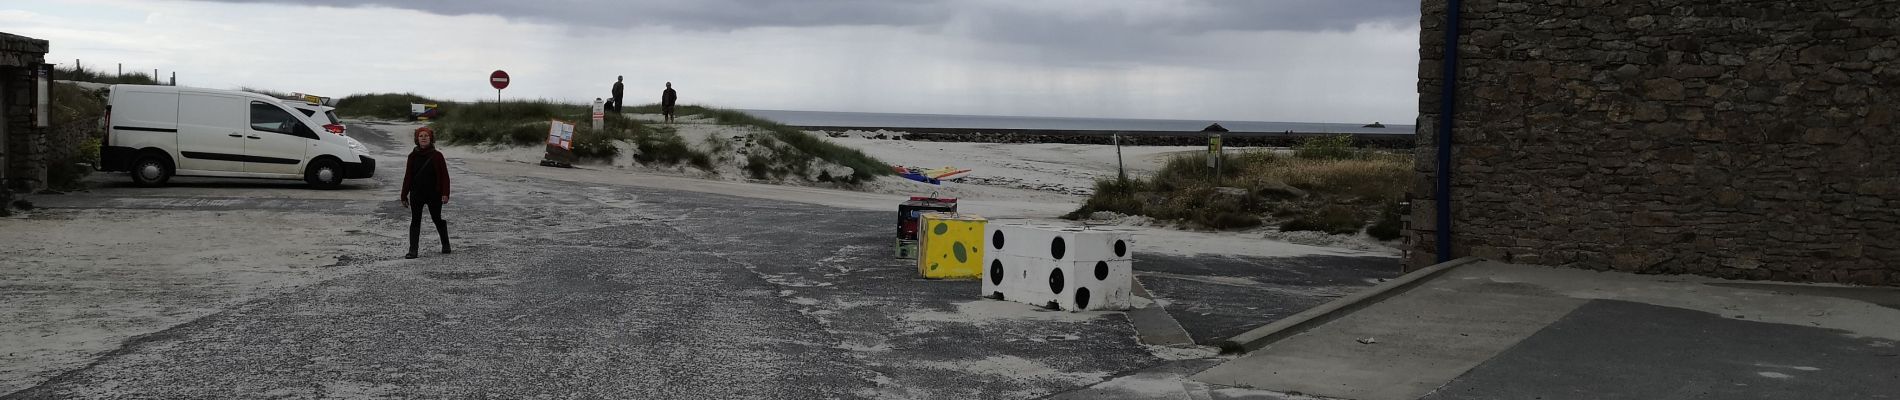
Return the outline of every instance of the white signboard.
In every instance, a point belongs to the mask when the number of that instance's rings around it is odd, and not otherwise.
[[[557,120],[551,120],[548,142],[549,145],[571,151],[575,126],[572,124]]]
[[[598,131],[602,130],[605,116],[605,104],[603,100],[598,97],[593,104],[592,109],[592,128],[594,131]]]

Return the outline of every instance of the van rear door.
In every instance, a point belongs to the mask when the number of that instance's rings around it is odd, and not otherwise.
[[[178,94],[172,91],[156,90],[134,85],[114,85],[108,98],[112,112],[108,120],[109,136],[102,147],[102,164],[110,171],[125,170],[131,166],[138,151],[144,149],[171,149],[177,146],[177,134]]]

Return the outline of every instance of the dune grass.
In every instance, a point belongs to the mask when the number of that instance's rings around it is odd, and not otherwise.
[[[707,118],[718,124],[754,127],[769,133],[773,141],[758,141],[762,145],[772,149],[771,156],[749,157],[746,168],[756,178],[769,175],[806,174],[805,166],[815,159],[852,168],[854,180],[870,180],[880,176],[893,174],[891,166],[858,150],[829,142],[796,128],[740,111],[695,105],[679,105],[675,110],[677,116],[697,116]],[[626,107],[626,112],[648,114],[657,114],[661,111],[659,103]]]
[[[683,160],[709,159],[708,155],[694,151],[690,147],[666,145],[680,141],[677,135],[669,135],[624,116],[609,114],[598,132],[592,129],[591,109],[587,106],[543,100],[518,100],[514,101],[464,103],[437,102],[441,116],[430,123],[444,143],[470,145],[481,144],[536,145],[545,143],[552,119],[575,124],[574,152],[578,157],[598,159],[612,158],[620,152],[615,142],[626,141],[635,143],[642,152],[634,158],[643,163],[676,164]],[[375,110],[375,102],[403,101],[403,115],[407,117],[407,95],[370,95],[360,99],[368,110]],[[710,169],[710,162],[696,164],[704,167]]]
[[[1069,218],[1085,218],[1093,212],[1107,211],[1179,222],[1214,229],[1245,229],[1275,221],[1282,230],[1349,234],[1363,231],[1385,241],[1399,237],[1398,219],[1406,185],[1412,176],[1410,155],[1337,148],[1340,140],[1320,137],[1309,152],[1296,148],[1292,155],[1259,150],[1225,156],[1218,177],[1207,165],[1205,152],[1182,155],[1169,160],[1154,176],[1143,179],[1111,179],[1098,182],[1095,194]]]
[[[114,74],[102,71],[87,69],[82,66],[78,68],[61,67],[55,67],[53,78],[57,80],[65,80],[100,83],[105,84],[132,84],[153,85],[161,83],[149,74],[141,72],[134,72],[122,74]]]
[[[437,103],[437,101],[426,97],[411,93],[375,93],[373,94],[354,94],[338,99],[336,103],[337,114],[346,117],[362,117],[392,119],[405,119],[409,117],[411,103]]]

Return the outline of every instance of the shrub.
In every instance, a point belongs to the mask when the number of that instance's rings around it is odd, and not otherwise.
[[[644,164],[657,163],[668,165],[675,165],[692,158],[696,155],[705,156],[695,151],[680,137],[671,130],[657,130],[637,137],[633,140],[639,153],[634,156],[635,160]],[[706,163],[705,169],[710,169],[710,163]]]
[[[752,179],[764,180],[775,176],[781,178],[786,174],[783,171],[774,169],[771,159],[758,154],[748,154],[744,168]]]
[[[1402,237],[1402,221],[1403,207],[1400,201],[1392,201],[1382,208],[1379,219],[1366,229],[1367,234],[1379,240],[1394,240]]]
[[[1320,209],[1313,213],[1281,224],[1281,231],[1319,231],[1332,234],[1350,234],[1358,232],[1364,225],[1364,221],[1359,215],[1359,211],[1351,207],[1340,205],[1329,205]]]
[[[1146,182],[1136,179],[1121,181],[1114,179],[1104,179],[1096,181],[1095,188],[1095,194],[1087,199],[1081,208],[1064,217],[1070,219],[1083,219],[1096,212],[1106,211],[1130,215],[1144,215],[1144,204],[1139,198],[1141,193],[1146,193],[1149,188]]]

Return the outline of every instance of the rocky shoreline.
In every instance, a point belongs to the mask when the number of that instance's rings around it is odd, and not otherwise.
[[[795,126],[799,129],[824,133],[831,137],[842,137],[851,133],[876,139],[885,139],[942,142],[1009,143],[1112,144],[1114,131],[1007,129],[855,127],[818,126]],[[1225,132],[1222,138],[1223,145],[1233,147],[1288,147],[1296,145],[1307,138],[1337,135],[1332,133],[1270,132]],[[1137,146],[1198,146],[1207,144],[1206,134],[1198,132],[1159,131],[1120,131],[1122,144]],[[1414,136],[1410,132],[1393,134],[1379,133],[1351,133],[1356,147],[1368,148],[1409,149],[1415,146]]]

